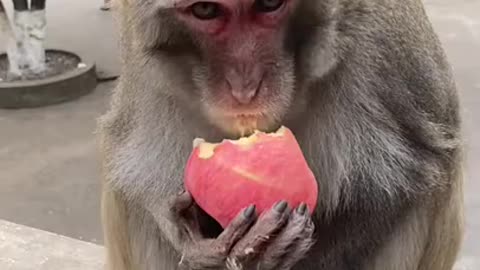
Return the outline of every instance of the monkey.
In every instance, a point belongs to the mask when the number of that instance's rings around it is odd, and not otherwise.
[[[456,84],[448,59],[420,0],[116,0],[114,12],[119,31],[122,71],[107,112],[99,118],[97,130],[102,171],[102,218],[108,270],[203,270],[207,269],[248,270],[451,270],[463,241],[462,119]],[[183,168],[192,149],[192,141],[198,137],[211,141],[240,138],[257,130],[271,132],[284,125],[292,130],[318,182],[319,201],[311,215],[304,203],[295,207],[282,200],[260,214],[254,204],[245,206],[228,226],[222,228],[196,204],[194,199],[183,187]]]

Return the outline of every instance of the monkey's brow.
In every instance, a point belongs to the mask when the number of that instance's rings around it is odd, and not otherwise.
[[[165,8],[186,7],[199,0],[156,0],[156,1],[155,5],[159,8]]]
[[[164,9],[168,8],[172,8],[178,6],[178,3],[183,1],[181,0],[154,0],[154,6],[158,8]]]

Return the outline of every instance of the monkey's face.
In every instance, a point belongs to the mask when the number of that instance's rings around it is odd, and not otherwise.
[[[285,43],[290,15],[294,7],[296,0],[210,0],[206,2],[194,0],[184,0],[176,5],[175,17],[185,26],[197,48],[198,62],[192,67],[193,81],[201,100],[201,106],[206,117],[214,124],[228,133],[236,135],[246,135],[255,129],[268,130],[276,128],[289,108],[294,93],[294,55],[286,49]]]

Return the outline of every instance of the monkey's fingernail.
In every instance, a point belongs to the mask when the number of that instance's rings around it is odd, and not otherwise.
[[[297,213],[301,215],[304,215],[307,209],[307,205],[305,203],[301,203],[299,207],[297,209]]]
[[[252,205],[248,207],[244,212],[244,216],[247,218],[248,218],[252,217],[255,212],[256,207],[254,206],[256,205]]]
[[[184,190],[180,190],[182,191],[179,191],[177,195],[179,195],[179,196],[184,194],[187,192]]]
[[[287,209],[288,203],[285,201],[281,201],[277,203],[274,207],[274,208],[278,213],[282,213]]]

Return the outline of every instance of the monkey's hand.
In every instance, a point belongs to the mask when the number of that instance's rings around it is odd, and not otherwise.
[[[179,229],[184,237],[181,264],[191,269],[216,269],[243,270],[251,269],[268,270],[288,270],[298,262],[308,251],[313,243],[314,226],[305,203],[292,212],[286,202],[280,202],[258,218],[255,213],[255,207],[251,206],[241,211],[228,227],[215,239],[203,238],[195,211],[195,202],[187,191],[176,198],[173,209]]]
[[[245,270],[249,269],[272,270],[287,270],[292,268],[297,262],[303,258],[310,249],[313,244],[313,239],[314,225],[309,214],[306,204],[302,204],[296,209],[292,211],[286,202],[284,201],[278,203],[270,210],[266,212],[258,218],[257,222],[253,225],[243,238],[238,241],[230,253],[227,262],[227,269],[234,270],[240,269]]]
[[[194,200],[187,191],[173,199],[172,210],[174,220],[180,232],[182,246],[180,251],[181,256],[180,266],[185,266],[189,269],[199,270],[208,269],[225,269],[225,263],[232,248],[244,235],[255,220],[254,207],[245,208],[216,239],[206,238],[202,235],[197,213],[198,207],[196,207]]]

